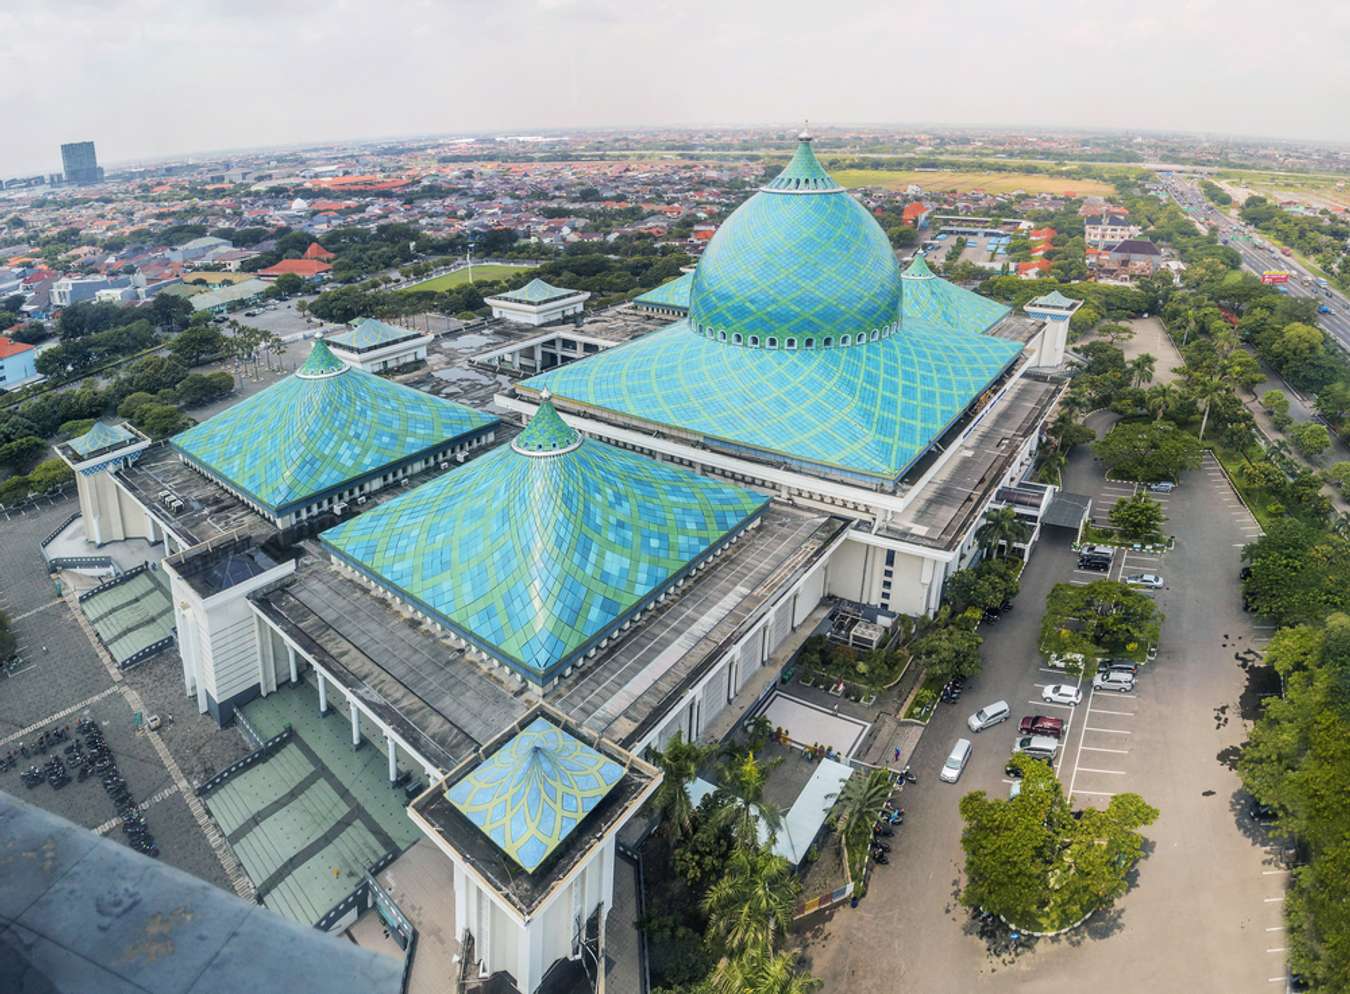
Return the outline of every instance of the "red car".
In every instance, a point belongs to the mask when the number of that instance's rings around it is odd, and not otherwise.
[[[1024,716],[1019,723],[1019,735],[1041,735],[1053,737],[1057,739],[1062,737],[1064,727],[1064,723],[1062,719],[1041,715]]]

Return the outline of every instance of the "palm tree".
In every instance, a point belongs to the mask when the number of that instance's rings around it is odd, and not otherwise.
[[[1010,553],[1013,544],[1027,541],[1033,532],[1032,527],[1017,516],[1016,511],[1009,506],[988,511],[983,522],[976,532],[976,539],[991,556],[1001,544],[1006,544]]]
[[[753,752],[725,764],[721,772],[721,789],[730,800],[716,810],[712,817],[712,824],[715,829],[730,828],[737,848],[753,849],[759,846],[759,826],[762,821],[768,829],[770,840],[774,837],[783,817],[779,809],[765,801],[764,794],[767,769],[755,759]]]
[[[1062,478],[1062,474],[1067,462],[1067,458],[1064,452],[1058,449],[1049,449],[1043,455],[1037,473],[1038,478],[1043,482],[1057,484]]]
[[[712,977],[713,994],[812,994],[820,988],[823,982],[798,968],[798,953],[794,950],[786,950],[773,954],[762,954],[722,959]]]
[[[844,784],[837,797],[836,806],[839,813],[837,827],[842,834],[848,826],[864,822],[870,824],[879,814],[883,804],[890,795],[892,787],[889,778],[884,772],[879,771],[866,775],[855,771]]]
[[[1177,389],[1169,383],[1158,383],[1150,387],[1146,393],[1145,402],[1146,409],[1155,416],[1155,421],[1160,419],[1174,407],[1178,399]]]
[[[682,733],[677,733],[665,749],[657,752],[654,757],[655,764],[662,770],[663,778],[652,798],[653,811],[662,819],[662,827],[672,841],[687,836],[693,826],[694,807],[687,789],[696,776],[699,768],[711,752],[711,747],[685,741]]]
[[[1142,387],[1153,379],[1156,365],[1156,359],[1152,354],[1143,353],[1129,363],[1128,368],[1132,384],[1136,387]]]
[[[1193,397],[1202,408],[1202,422],[1197,436],[1202,442],[1213,402],[1222,397],[1228,392],[1228,388],[1222,381],[1208,374],[1195,377],[1190,385],[1190,391]]]
[[[789,931],[801,885],[787,860],[766,848],[738,846],[733,850],[724,874],[710,887],[703,899],[703,908],[708,917],[708,934],[717,938],[733,958],[748,954],[771,954],[780,938]]]

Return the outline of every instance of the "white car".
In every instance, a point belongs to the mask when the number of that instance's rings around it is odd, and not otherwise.
[[[1136,586],[1140,586],[1155,589],[1161,589],[1164,585],[1164,581],[1161,576],[1154,574],[1135,574],[1126,578],[1127,585]]]
[[[1068,684],[1047,685],[1042,692],[1042,701],[1049,703],[1070,706],[1080,704],[1082,697],[1082,692],[1078,687]]]

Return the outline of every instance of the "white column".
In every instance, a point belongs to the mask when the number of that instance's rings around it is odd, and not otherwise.
[[[354,697],[348,696],[348,702],[350,715],[352,736],[352,744],[354,749],[359,748],[361,742],[359,712]]]
[[[294,647],[287,642],[287,646],[290,680],[291,684],[296,684],[298,680],[297,657]]]
[[[326,682],[322,671],[316,669],[316,675],[318,679],[319,706],[320,716],[325,716],[328,710]]]
[[[388,769],[389,779],[391,783],[397,778],[397,769],[396,748],[394,740],[391,736],[386,735],[386,740],[388,756]]]

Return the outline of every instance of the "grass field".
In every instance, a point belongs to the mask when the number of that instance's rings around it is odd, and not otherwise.
[[[1107,196],[1115,192],[1112,185],[1100,180],[1059,177],[1047,174],[981,171],[954,171],[880,170],[843,170],[832,173],[836,180],[847,188],[869,186],[900,190],[914,183],[926,191],[963,193],[976,190],[992,194],[1010,193],[1019,190],[1032,194],[1040,193]]]
[[[1350,208],[1350,176],[1338,174],[1288,173],[1250,170],[1225,170],[1218,173],[1216,178],[1222,186],[1241,201],[1249,192],[1279,200],[1296,200],[1314,208]]]
[[[440,292],[460,286],[470,282],[470,269],[464,268],[425,281],[400,288],[400,292]],[[472,266],[473,283],[501,280],[534,267],[496,264],[485,264]]]

